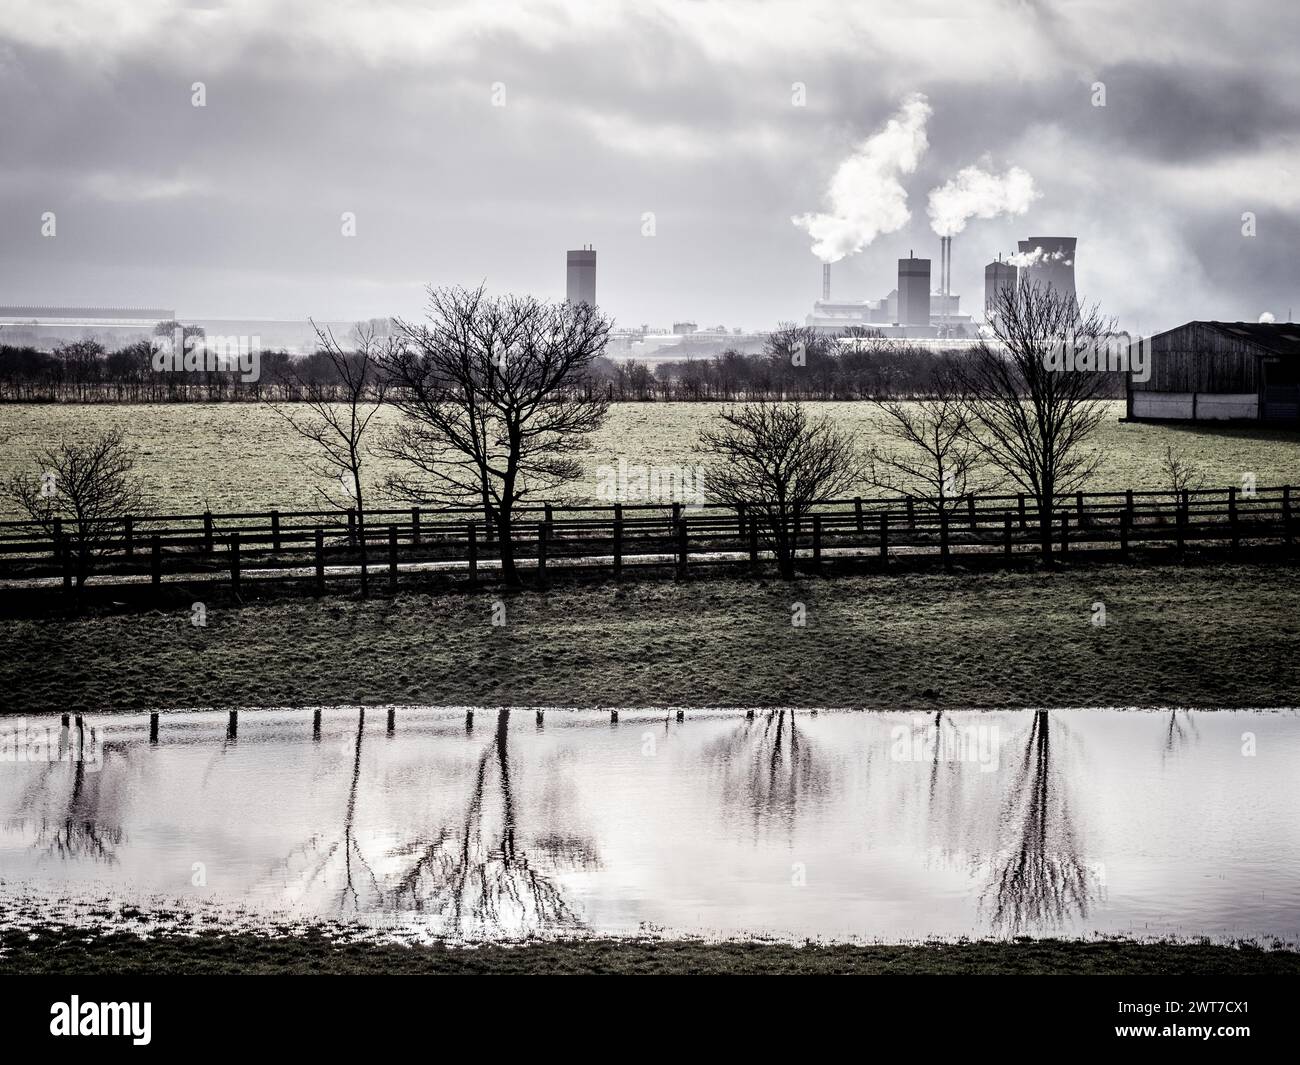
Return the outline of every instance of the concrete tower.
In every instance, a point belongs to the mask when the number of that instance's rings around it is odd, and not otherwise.
[[[1027,284],[1053,288],[1071,298],[1075,298],[1075,265],[1077,237],[1031,237],[1018,242],[1018,249],[1022,256],[1027,256],[1027,264],[1022,270],[1021,281]]]
[[[898,260],[898,324],[905,326],[928,327],[930,323],[930,294],[931,260],[914,258],[909,251],[909,258]]]
[[[1010,263],[1002,262],[1000,255],[998,260],[990,263],[985,267],[984,306],[986,317],[992,308],[996,307],[1000,291],[1014,287],[1017,279],[1017,268]]]
[[[567,301],[574,304],[586,303],[591,306],[596,306],[596,253],[590,245],[578,250],[568,250],[567,255],[566,296]]]

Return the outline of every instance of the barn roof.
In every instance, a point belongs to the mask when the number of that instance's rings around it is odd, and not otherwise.
[[[1204,321],[1187,323],[1212,329],[1234,340],[1246,342],[1274,354],[1300,357],[1300,323],[1259,323]]]

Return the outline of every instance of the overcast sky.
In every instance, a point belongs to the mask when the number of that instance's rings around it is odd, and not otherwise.
[[[593,243],[599,254],[597,301],[623,325],[691,320],[757,329],[806,315],[821,289],[820,264],[795,216],[828,210],[827,189],[839,166],[918,93],[930,108],[914,170],[900,174],[902,223],[834,265],[835,296],[877,299],[895,285],[896,259],[911,249],[938,260],[926,195],[966,166],[1028,171],[1037,193],[1025,214],[972,220],[954,240],[953,285],[968,312],[980,307],[983,264],[1030,234],[1078,235],[1077,287],[1130,328],[1149,332],[1191,318],[1251,319],[1300,309],[1300,71],[1290,47],[1300,30],[1300,5],[1288,0],[1212,3],[1193,0],[903,0],[899,2],[447,2],[279,0],[4,0],[0,58],[0,303],[155,304],[192,316],[346,319],[421,312],[424,284],[469,283],[562,298],[565,250]],[[43,238],[41,215],[54,211],[58,235]],[[1255,212],[1257,236],[1242,236],[1245,211]],[[343,237],[343,212],[355,213],[356,237]],[[207,106],[193,107],[193,83],[203,82]]]

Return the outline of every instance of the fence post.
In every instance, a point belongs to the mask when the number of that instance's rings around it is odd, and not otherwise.
[[[1122,555],[1127,556],[1129,549],[1129,535],[1131,518],[1129,511],[1125,510],[1120,514],[1120,542]]]
[[[412,540],[412,544],[418,546],[421,542],[421,507],[417,505],[411,508]]]
[[[1283,518],[1284,540],[1288,545],[1292,543],[1293,536],[1292,527],[1292,518],[1290,492],[1290,486],[1284,486],[1282,504]]]
[[[204,549],[206,553],[212,553],[214,549],[213,516],[210,511],[205,511],[203,516],[204,528]]]
[[[968,494],[967,505],[969,526],[972,531],[977,528],[976,501],[975,494],[972,492]]]
[[[613,526],[613,563],[615,580],[621,579],[622,574],[623,532],[622,509],[621,504],[616,504],[615,509],[615,516]]]
[[[133,518],[129,516],[124,518],[124,530],[125,554],[129,557],[133,556],[134,552]]]
[[[814,568],[819,570],[821,562],[822,532],[821,519],[819,515],[813,515],[813,560]]]
[[[280,521],[279,513],[277,509],[273,509],[270,513],[273,545],[273,552],[279,553],[281,546]]]
[[[151,572],[152,584],[157,587],[161,582],[161,551],[160,536],[154,533],[151,538]]]
[[[230,559],[232,590],[235,597],[239,599],[241,578],[240,569],[240,535],[237,531],[231,533],[230,542]]]
[[[467,541],[468,573],[471,584],[477,583],[477,532],[476,523],[470,522],[467,529]]]
[[[1085,511],[1084,506],[1084,493],[1080,490],[1076,492],[1076,507],[1078,518],[1077,525],[1082,526],[1084,522]]]
[[[541,583],[544,579],[545,573],[547,542],[547,532],[548,528],[547,523],[543,522],[538,524],[538,582]]]
[[[855,513],[857,532],[861,535],[864,531],[864,523],[862,501],[860,497],[855,497],[854,502]]]
[[[1018,494],[1018,509],[1019,525],[1022,530],[1026,527],[1026,498],[1024,492]]]
[[[941,556],[945,570],[951,569],[949,546],[948,517],[945,509],[941,506],[939,514],[940,520],[940,548]]]
[[[681,518],[678,523],[678,577],[685,577],[688,561],[688,538],[687,519]],[[678,511],[679,505],[674,503],[674,509]]]
[[[672,507],[671,530],[675,530],[681,519],[681,504],[678,502],[673,502]]]
[[[888,512],[886,511],[881,513],[879,521],[879,553],[882,564],[887,564],[888,556]]]
[[[55,517],[53,523],[53,556],[56,562],[61,559],[63,553],[66,549],[63,536],[63,523],[61,518]]]
[[[356,510],[353,508],[348,508],[347,513],[347,534],[349,547],[356,546]]]
[[[1061,516],[1061,547],[1060,552],[1062,556],[1068,554],[1069,546],[1069,512],[1063,510]]]
[[[758,553],[758,519],[752,516],[749,521],[749,547],[750,563],[751,569],[757,571],[759,562]]]
[[[1125,511],[1129,525],[1132,526],[1134,523],[1134,496],[1132,488],[1126,490],[1125,497]]]
[[[388,536],[389,574],[389,590],[395,592],[397,587],[398,571],[398,530],[396,524],[389,525]]]
[[[551,502],[544,503],[545,522],[549,527],[553,520],[553,510]]]
[[[1010,558],[1013,552],[1012,531],[1012,520],[1010,512],[1004,512],[1003,527],[1004,553],[1006,557]]]
[[[1232,548],[1235,550],[1239,547],[1239,539],[1238,518],[1236,501],[1237,495],[1237,489],[1235,485],[1228,488],[1228,498],[1229,518]]]
[[[743,540],[746,529],[746,504],[743,502],[737,503],[739,537]]]
[[[914,499],[909,495],[906,499],[907,522],[910,530],[915,530]]]
[[[318,526],[315,529],[315,583],[317,595],[323,595],[325,582],[324,567],[324,533],[322,528]]]

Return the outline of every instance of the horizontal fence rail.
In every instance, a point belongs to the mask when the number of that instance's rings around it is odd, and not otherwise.
[[[394,587],[401,573],[449,571],[475,578],[502,565],[501,533],[478,509],[414,507],[396,509],[250,512],[122,516],[83,522],[0,521],[0,579],[6,592],[58,580],[71,589],[83,556],[90,556],[94,582],[151,583],[189,579],[227,579],[238,593],[242,578],[312,580],[321,593],[327,582],[384,580]],[[679,573],[700,563],[757,564],[774,556],[773,524],[761,507],[678,503],[613,503],[602,505],[543,504],[515,508],[508,552],[519,566],[544,575],[549,567],[604,567],[619,576],[625,566],[675,566]],[[949,564],[955,552],[1013,555],[1040,551],[1045,535],[1036,501],[1025,495],[973,494],[943,501],[914,497],[841,499],[818,503],[788,533],[801,568],[827,559],[932,554]],[[1123,553],[1150,545],[1294,542],[1294,489],[1285,486],[1245,492],[1236,488],[1171,491],[1080,492],[1056,499],[1046,531],[1053,554],[1106,549]]]

